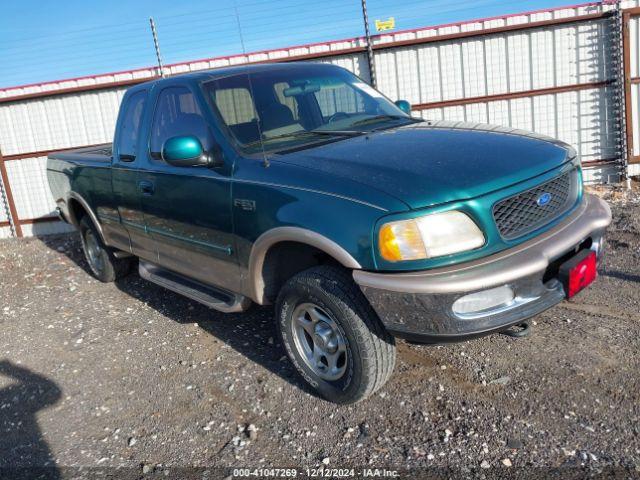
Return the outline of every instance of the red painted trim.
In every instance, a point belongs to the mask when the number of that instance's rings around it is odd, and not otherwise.
[[[596,167],[610,165],[618,163],[618,159],[616,158],[611,158],[607,159],[602,159],[588,160],[582,161],[582,165],[583,167],[594,168]]]
[[[628,14],[630,16],[635,16],[640,15],[640,7],[634,7],[632,8],[626,9],[624,10],[624,14]]]
[[[0,177],[1,175],[8,204],[10,217],[16,234],[19,238],[23,236],[22,231],[13,196],[12,191],[7,172],[5,162],[5,161],[0,150]]]
[[[224,56],[197,59],[169,64],[164,65],[165,68],[169,68],[181,66],[187,66],[194,63],[206,63],[214,61],[229,60],[240,58],[248,58],[257,55],[267,55],[272,53],[304,48],[308,49],[314,47],[324,45],[331,45],[337,43],[359,42],[364,41],[364,37],[354,37],[347,39],[339,39],[331,40],[309,44],[296,45],[279,48],[249,52],[245,54],[236,54]],[[331,50],[306,54],[302,55],[316,55],[320,56],[323,54],[340,55],[345,51],[350,50],[355,48],[364,50],[365,46],[344,48],[339,50]],[[288,58],[299,58],[299,55],[294,57],[288,57],[269,59],[266,61],[279,61],[286,62]],[[261,63],[265,61],[258,62],[246,62],[230,65],[231,66],[239,66],[256,63]],[[152,69],[156,67],[148,67]]]
[[[231,67],[280,62],[284,63],[294,61],[332,56],[346,55],[350,53],[359,52],[366,50],[364,46],[353,47],[305,54],[291,55],[287,57],[275,58],[270,58],[265,60],[247,61],[235,64],[227,65]],[[199,59],[183,62],[165,65],[166,68],[185,66],[189,66],[196,63],[208,63],[214,61],[225,60],[229,61],[235,58],[248,58],[255,55],[265,54],[268,52],[279,52],[279,51],[306,47],[289,47],[282,49],[270,50],[266,50],[262,52],[253,52],[245,54],[235,55],[223,57],[218,57]],[[194,70],[197,72],[203,72],[208,69]],[[213,67],[216,68],[226,68],[224,67]]]
[[[412,105],[412,110],[425,110],[437,108],[443,108],[455,106],[460,106],[478,103],[486,103],[495,101],[508,100],[538,96],[555,94],[604,87],[608,85],[611,81],[603,81],[599,82],[594,82],[530,90],[524,91],[473,97],[455,99]]]
[[[22,219],[21,218],[20,223],[24,225],[30,225],[42,223],[49,223],[59,221],[61,220],[56,216],[43,216],[45,217],[40,217],[29,219]]]
[[[57,216],[43,216],[45,217],[40,217],[29,219],[21,219],[20,222],[21,225],[30,225],[42,223],[51,223],[61,221]],[[12,224],[8,221],[0,221],[0,228],[6,227],[10,227]]]
[[[570,5],[524,12],[457,22],[397,31],[386,34],[379,34],[372,36],[373,40],[392,35],[411,33],[428,30],[435,30],[455,26],[471,25],[484,22],[521,16],[525,16],[548,12],[552,13],[557,11],[581,8],[601,5],[597,2],[590,2],[581,4]],[[301,48],[311,48],[315,46],[347,42],[365,42],[364,37],[352,37],[354,38],[332,40],[308,44],[290,46],[274,49],[252,52],[246,54],[207,58],[170,64],[164,67],[187,66],[192,63],[207,62],[258,55]],[[8,92],[14,90],[58,84],[64,82],[71,82],[90,79],[94,79],[118,75],[134,74],[143,71],[155,71],[157,67],[151,66],[135,69],[104,73],[57,80],[20,85],[2,88],[0,92]],[[339,55],[343,51],[335,49],[332,54]],[[578,19],[585,15],[578,15],[566,18]],[[58,90],[52,90],[45,93],[55,94]],[[480,34],[483,30],[477,30],[475,34]],[[19,97],[3,97],[6,99]],[[515,24],[521,26],[528,24]],[[105,81],[104,85],[109,85]]]
[[[441,24],[437,25],[389,32],[388,34],[377,34],[371,37],[374,39],[385,36],[409,33],[414,33],[419,31],[439,29],[443,28],[481,23],[491,21],[511,18],[515,17],[528,16],[541,13],[551,13],[562,10],[582,8],[593,6],[600,6],[602,3],[596,2],[587,3],[549,8],[550,9],[541,9],[517,13],[487,17],[460,22],[456,22],[445,24]],[[572,18],[581,17],[585,15],[577,15],[573,17],[564,17],[561,19],[568,18]],[[516,25],[527,25],[526,24],[513,24]],[[553,20],[560,20],[558,19],[550,19]]]
[[[84,92],[129,86],[135,85],[141,83],[154,80],[158,78],[157,76],[138,79],[132,79],[123,81],[105,82],[89,85],[61,88],[61,89],[38,92],[27,93],[9,97],[0,98],[0,103],[7,103],[35,98],[68,94],[80,92]]]
[[[21,89],[33,87],[39,87],[67,82],[71,82],[92,79],[96,80],[105,77],[120,75],[134,74],[139,72],[152,70],[156,70],[158,67],[151,66],[149,67],[143,67],[136,69],[125,70],[105,73],[101,74],[94,74],[83,76],[35,83],[0,88],[0,92],[5,92],[17,89]]]
[[[373,50],[377,50],[437,42],[443,42],[449,40],[485,36],[514,31],[534,29],[547,26],[553,26],[580,22],[597,19],[604,18],[610,15],[609,13],[596,13],[577,16],[518,24],[507,25],[499,27],[488,28],[480,30],[475,30],[463,31],[447,34],[403,40],[399,40],[391,42],[372,45]]]
[[[69,147],[47,150],[35,151],[22,153],[18,154],[8,155],[4,157],[4,161],[23,160],[21,159],[44,157],[52,153],[53,153],[80,148],[85,148],[96,147],[101,146],[106,144],[102,143],[100,144],[93,144],[75,147]]]

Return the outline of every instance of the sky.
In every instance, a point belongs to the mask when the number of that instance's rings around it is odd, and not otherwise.
[[[364,35],[360,0],[101,0],[1,0],[2,6],[0,22],[0,88],[157,65],[149,22],[151,16],[156,24],[161,54],[165,64],[210,57],[248,52]],[[458,0],[367,0],[370,28],[375,33],[375,21],[394,17],[397,30],[447,23],[573,4],[579,2],[568,0]]]

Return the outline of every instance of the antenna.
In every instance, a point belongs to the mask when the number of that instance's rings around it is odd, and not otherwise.
[[[153,17],[149,17],[150,25],[156,54],[157,58],[158,66],[158,72],[160,77],[165,77],[164,73],[162,59],[160,51],[159,45],[155,23]]]
[[[265,168],[270,166],[270,162],[267,158],[266,153],[264,147],[262,129],[260,124],[260,120],[259,115],[255,107],[255,96],[251,76],[248,72],[247,77],[249,85],[250,93],[253,100],[254,111],[257,117],[257,127],[259,135],[260,142],[263,159],[263,165]],[[246,55],[246,51],[244,41],[243,33],[236,1],[234,0],[234,9],[243,55],[247,56]]]
[[[239,13],[236,2],[234,0],[234,10],[240,39],[243,55],[246,55],[245,45],[244,42],[243,33],[241,25]]]

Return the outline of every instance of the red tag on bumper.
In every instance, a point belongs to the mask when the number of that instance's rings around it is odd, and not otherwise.
[[[567,298],[571,298],[594,281],[597,275],[597,260],[596,253],[591,250],[583,250],[561,265],[559,271],[559,276],[564,285]]]

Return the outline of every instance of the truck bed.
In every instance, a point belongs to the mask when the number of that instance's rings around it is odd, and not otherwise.
[[[54,160],[59,160],[71,162],[88,161],[111,163],[112,153],[112,143],[105,143],[107,144],[95,145],[95,146],[66,150],[49,154],[47,158]]]

